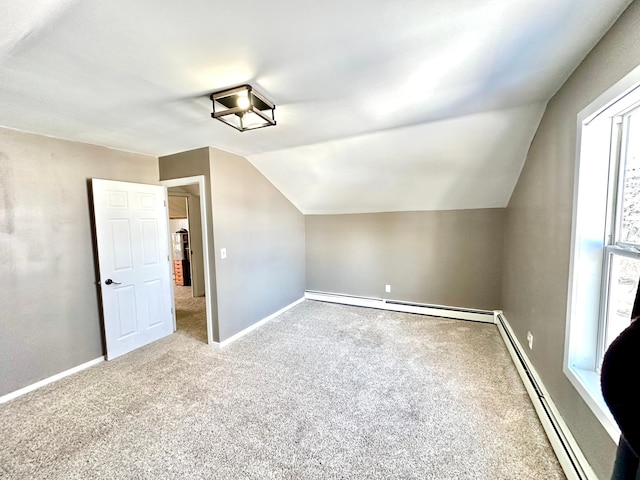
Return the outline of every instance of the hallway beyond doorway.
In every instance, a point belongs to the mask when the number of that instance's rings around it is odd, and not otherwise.
[[[176,313],[176,324],[177,330],[204,343],[207,343],[207,331],[205,297],[193,297],[191,287],[185,286],[174,285],[174,293]]]

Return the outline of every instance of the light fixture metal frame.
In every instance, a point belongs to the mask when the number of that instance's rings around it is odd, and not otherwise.
[[[226,124],[241,132],[272,126],[276,126],[275,113],[275,104],[247,83],[239,86],[212,93],[210,96],[213,110],[210,117],[217,119]],[[245,91],[249,102],[249,106],[245,108],[238,106],[228,106],[220,102],[221,100],[231,96],[240,94]],[[257,115],[265,122],[254,126],[245,126],[243,121],[244,115],[249,112]],[[239,118],[239,127],[225,117],[236,114]],[[227,108],[216,110],[216,102]],[[260,102],[254,102],[255,97]],[[270,117],[266,112],[270,112]]]

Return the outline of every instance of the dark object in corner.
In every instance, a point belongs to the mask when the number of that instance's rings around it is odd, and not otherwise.
[[[621,436],[617,451],[612,480],[640,480],[640,463],[638,454],[640,453],[640,389],[638,383],[640,376],[640,320],[636,320],[640,314],[640,286],[639,284],[631,317],[631,325],[624,330],[612,343],[605,354],[601,371],[601,386],[604,399],[621,431]]]

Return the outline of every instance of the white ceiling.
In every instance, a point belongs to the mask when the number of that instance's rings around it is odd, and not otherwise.
[[[0,125],[75,140],[159,156],[209,145],[246,156],[261,171],[304,213],[328,213],[504,207],[509,200],[546,103],[631,0],[365,0],[310,2],[287,0],[228,2],[207,0],[159,1],[0,0]],[[276,102],[277,127],[241,133],[211,118],[210,92],[243,83],[251,83]]]

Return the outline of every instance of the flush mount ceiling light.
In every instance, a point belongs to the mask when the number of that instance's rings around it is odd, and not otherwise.
[[[227,124],[240,131],[252,130],[277,124],[274,117],[275,105],[250,85],[242,85],[234,88],[212,93],[210,96],[213,104],[213,111],[211,116]]]

